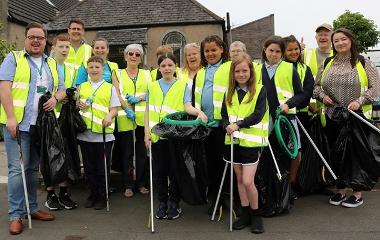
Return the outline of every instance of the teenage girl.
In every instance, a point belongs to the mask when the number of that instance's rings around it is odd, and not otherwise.
[[[231,134],[237,139],[234,142],[234,171],[236,175],[239,195],[242,211],[239,219],[233,223],[233,229],[239,230],[251,224],[251,232],[256,233],[263,233],[263,223],[258,208],[258,193],[254,181],[261,151],[264,146],[267,146],[268,132],[269,114],[266,97],[266,89],[260,84],[257,85],[252,61],[248,54],[243,53],[232,61],[230,79],[227,93],[222,105],[222,125],[226,132],[225,143],[225,151],[224,156],[225,160],[230,161],[230,138]]]
[[[170,163],[175,160],[168,153],[170,146],[167,139],[161,139],[151,131],[154,125],[162,121],[167,114],[176,112],[185,111],[189,114],[196,116],[207,123],[207,116],[201,111],[195,108],[191,104],[191,95],[189,90],[185,81],[177,80],[174,76],[176,69],[176,61],[175,56],[171,53],[166,53],[158,58],[159,71],[162,75],[162,78],[151,83],[146,94],[147,99],[145,117],[145,143],[147,148],[152,147],[150,150],[153,158],[153,175],[155,182],[158,187],[158,192],[159,206],[156,214],[156,218],[161,219],[176,219],[180,216],[181,210],[179,203],[180,199],[177,182],[174,177],[173,170]],[[168,187],[168,177],[170,183]]]

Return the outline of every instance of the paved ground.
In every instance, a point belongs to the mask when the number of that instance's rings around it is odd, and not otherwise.
[[[69,211],[65,210],[56,212],[56,220],[52,222],[45,222],[33,221],[33,230],[25,229],[21,235],[11,237],[8,233],[8,225],[6,184],[0,184],[0,240],[7,239],[65,240],[98,239],[104,240],[123,239],[181,239],[185,240],[190,239],[208,240],[237,239],[241,240],[248,239],[312,240],[316,239],[329,240],[341,239],[364,240],[380,240],[380,191],[375,191],[364,193],[364,205],[355,209],[348,209],[327,205],[327,196],[317,195],[305,197],[296,201],[296,206],[290,214],[278,217],[264,219],[266,232],[261,235],[253,235],[247,229],[232,232],[228,232],[228,215],[224,215],[221,222],[211,222],[206,212],[206,206],[199,206],[195,207],[182,204],[183,214],[179,220],[171,221],[156,221],[156,233],[152,234],[147,226],[149,210],[149,197],[138,194],[131,199],[124,199],[120,192],[111,195],[111,209],[109,213],[104,210],[98,211],[82,207],[87,195],[84,185],[80,184],[73,189],[73,197],[81,205],[78,209]],[[0,144],[0,175],[4,176],[6,172],[6,162],[2,144]],[[41,204],[46,196],[44,192],[39,191],[39,200]],[[115,180],[118,176],[113,174],[114,185],[119,185]],[[27,225],[27,221],[23,222]]]

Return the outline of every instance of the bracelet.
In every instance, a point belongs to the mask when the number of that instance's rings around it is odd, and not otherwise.
[[[55,99],[58,104],[59,102],[59,101],[55,95],[52,96],[55,98]]]

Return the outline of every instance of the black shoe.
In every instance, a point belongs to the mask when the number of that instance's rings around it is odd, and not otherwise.
[[[86,208],[93,208],[96,201],[96,197],[94,195],[90,195],[87,199],[84,206]]]
[[[179,218],[181,213],[181,209],[178,203],[174,202],[170,202],[169,205],[167,212],[167,217],[170,221],[171,220]]]
[[[166,202],[160,202],[159,206],[157,210],[156,217],[158,219],[166,219],[167,217],[167,215],[168,207]]]
[[[260,234],[264,232],[263,221],[261,216],[260,215],[259,210],[251,210],[251,232],[256,234]]]
[[[251,221],[250,211],[250,207],[248,206],[246,207],[241,207],[242,211],[241,210],[241,215],[238,220],[233,223],[232,228],[235,230],[240,230],[250,225]]]
[[[105,208],[106,206],[106,202],[105,198],[101,198],[96,201],[95,202],[93,208],[96,210],[101,210]]]
[[[70,197],[70,196],[71,195],[66,192],[63,196],[59,196],[59,198],[58,200],[61,207],[65,209],[69,209],[68,210],[77,208],[77,203],[73,201]]]
[[[353,195],[352,194],[349,198],[343,201],[342,201],[341,205],[348,208],[354,208],[359,206],[363,204],[363,199],[361,198],[357,198]]]
[[[346,201],[346,195],[343,195],[339,193],[336,193],[336,194],[332,196],[329,200],[329,203],[335,206],[339,206],[345,199]]]
[[[51,211],[56,211],[61,209],[61,206],[60,206],[58,198],[55,193],[51,194],[48,194],[47,199],[45,203],[45,207],[46,207]]]

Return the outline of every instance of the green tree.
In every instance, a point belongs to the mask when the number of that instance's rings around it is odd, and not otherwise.
[[[380,34],[373,20],[366,19],[360,12],[353,13],[347,10],[343,14],[338,17],[333,23],[334,29],[342,28],[343,27],[349,29],[356,36],[356,40],[358,47],[359,52],[367,52],[368,48],[377,45],[379,40]]]
[[[5,57],[10,51],[15,49],[15,43],[9,43],[4,39],[0,38],[0,64],[3,61]],[[3,29],[3,26],[1,22],[0,23],[0,33]]]

